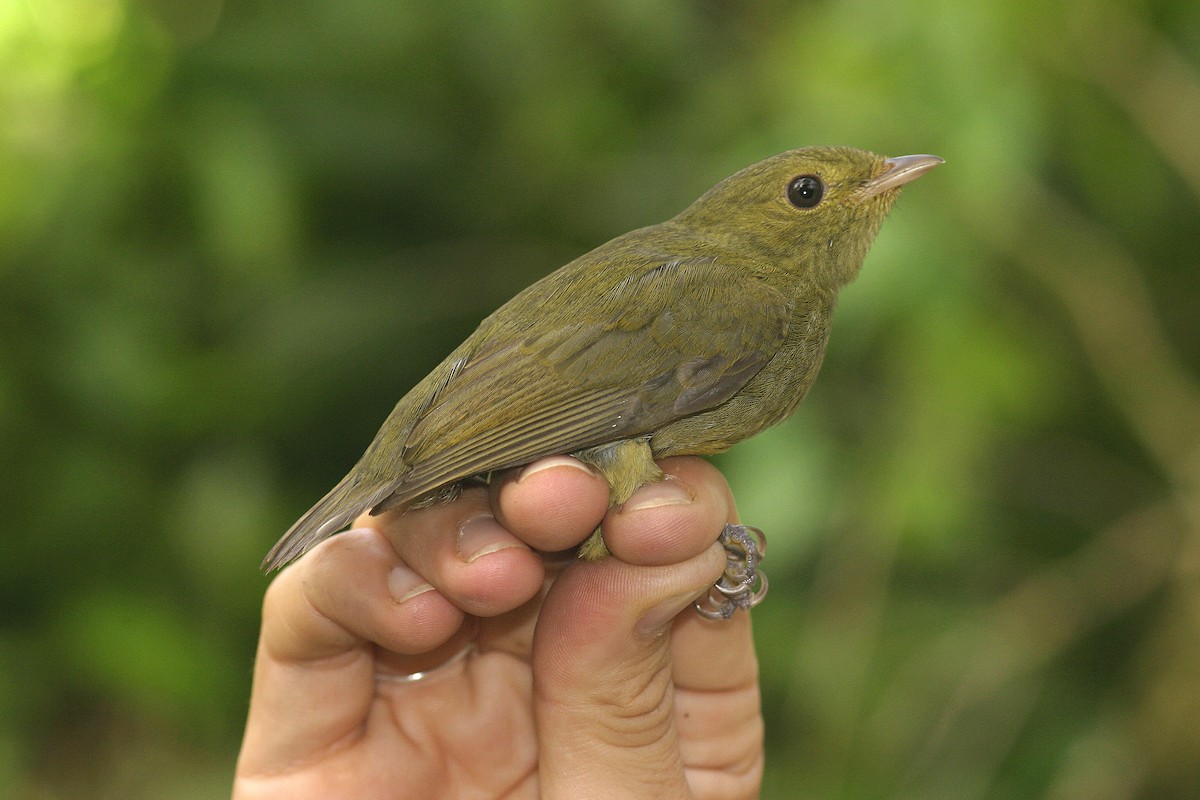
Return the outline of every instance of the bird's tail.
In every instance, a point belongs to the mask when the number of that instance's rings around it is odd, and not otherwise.
[[[392,493],[395,487],[395,481],[370,481],[355,468],[296,522],[290,528],[269,551],[261,565],[263,570],[268,572],[281,567],[302,555],[322,541],[346,527],[361,513],[373,508]]]

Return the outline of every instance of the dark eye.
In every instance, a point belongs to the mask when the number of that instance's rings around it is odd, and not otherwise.
[[[806,209],[814,207],[821,201],[824,191],[824,186],[820,179],[813,175],[803,175],[792,179],[787,188],[787,195],[789,202],[797,208]]]

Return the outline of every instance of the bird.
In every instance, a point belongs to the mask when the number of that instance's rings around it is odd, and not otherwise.
[[[823,359],[838,291],[853,280],[902,186],[944,162],[936,155],[881,156],[855,147],[802,147],[769,157],[726,177],[671,219],[615,237],[530,285],[486,318],[470,336],[400,400],[352,469],[278,540],[261,563],[267,572],[286,565],[366,512],[416,508],[454,500],[465,481],[557,454],[569,454],[592,466],[609,484],[611,506],[623,504],[641,485],[663,478],[656,458],[719,453],[791,415],[813,383]],[[599,530],[579,550],[584,558],[602,558],[606,551]]]

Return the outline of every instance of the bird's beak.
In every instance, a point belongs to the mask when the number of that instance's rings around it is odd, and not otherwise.
[[[932,155],[922,154],[889,158],[884,161],[884,169],[880,174],[863,184],[861,190],[863,197],[872,197],[890,189],[898,188],[945,162],[942,158]]]

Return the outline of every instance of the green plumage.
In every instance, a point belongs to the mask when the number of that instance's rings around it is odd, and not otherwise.
[[[609,480],[614,505],[624,502],[638,486],[662,476],[652,459],[668,456],[717,453],[789,416],[811,386],[822,359],[837,291],[855,276],[901,185],[942,161],[932,156],[883,157],[851,148],[809,148],[783,153],[753,165],[722,181],[674,219],[615,238],[528,287],[482,322],[477,330],[399,402],[351,473],[286,533],[263,561],[268,570],[284,565],[365,512],[453,498],[463,478],[517,466],[550,454],[571,453],[594,465]],[[598,535],[584,553],[604,554]],[[816,178],[822,190],[811,208],[812,182]]]

